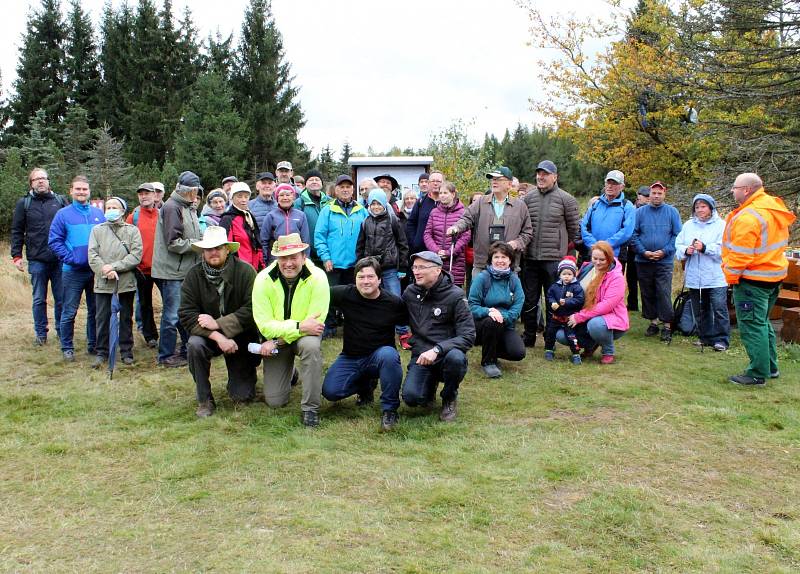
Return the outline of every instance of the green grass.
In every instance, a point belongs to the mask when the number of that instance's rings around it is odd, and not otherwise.
[[[756,391],[725,383],[727,375],[743,370],[747,357],[736,339],[729,353],[700,352],[682,337],[669,346],[642,337],[645,325],[639,318],[618,344],[618,364],[603,367],[595,361],[574,368],[562,347],[554,363],[545,363],[538,347],[521,365],[504,364],[505,377],[490,382],[480,376],[475,350],[461,391],[459,422],[444,426],[432,412],[402,409],[400,427],[389,435],[378,433],[379,408],[357,409],[351,400],[322,407],[322,426],[314,432],[300,427],[297,391],[288,408],[271,410],[263,403],[235,408],[224,393],[223,363],[214,363],[214,388],[220,408],[210,420],[196,420],[193,384],[187,370],[156,370],[152,351],[136,348],[137,368],[120,368],[113,381],[89,369],[85,354],[73,365],[62,365],[56,346],[32,349],[28,309],[6,312],[0,319],[1,367],[8,375],[0,390],[0,571],[19,572],[546,572],[797,572],[800,565],[800,356],[797,347],[781,347],[781,378]],[[342,340],[325,343],[326,365],[332,361]]]

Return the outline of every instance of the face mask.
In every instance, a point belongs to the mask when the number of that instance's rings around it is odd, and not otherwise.
[[[105,214],[106,220],[112,222],[119,220],[122,214],[120,210],[111,208],[113,209],[106,210]]]

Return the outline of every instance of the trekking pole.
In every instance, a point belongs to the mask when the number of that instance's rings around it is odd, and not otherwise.
[[[449,261],[449,272],[452,277],[453,258],[454,252],[455,241],[458,235],[458,234],[451,236],[450,256]]]

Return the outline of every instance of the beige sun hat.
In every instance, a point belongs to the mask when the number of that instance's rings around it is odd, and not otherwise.
[[[271,255],[276,257],[292,255],[307,250],[310,245],[303,243],[299,233],[293,233],[286,235],[280,236],[274,244],[271,251]]]
[[[218,247],[222,245],[227,245],[231,253],[235,253],[241,245],[237,242],[228,241],[227,232],[224,227],[211,225],[207,227],[204,233],[202,240],[192,243],[192,248],[196,251]]]

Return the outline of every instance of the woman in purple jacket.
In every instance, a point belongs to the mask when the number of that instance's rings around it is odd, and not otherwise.
[[[439,194],[439,204],[432,210],[428,219],[424,233],[425,248],[440,256],[444,263],[444,268],[450,272],[454,284],[463,288],[465,280],[466,270],[465,250],[472,233],[468,230],[457,236],[447,236],[446,230],[457,222],[465,209],[464,205],[457,199],[455,186],[449,182],[444,182]],[[452,245],[452,261],[450,260],[451,252]]]

